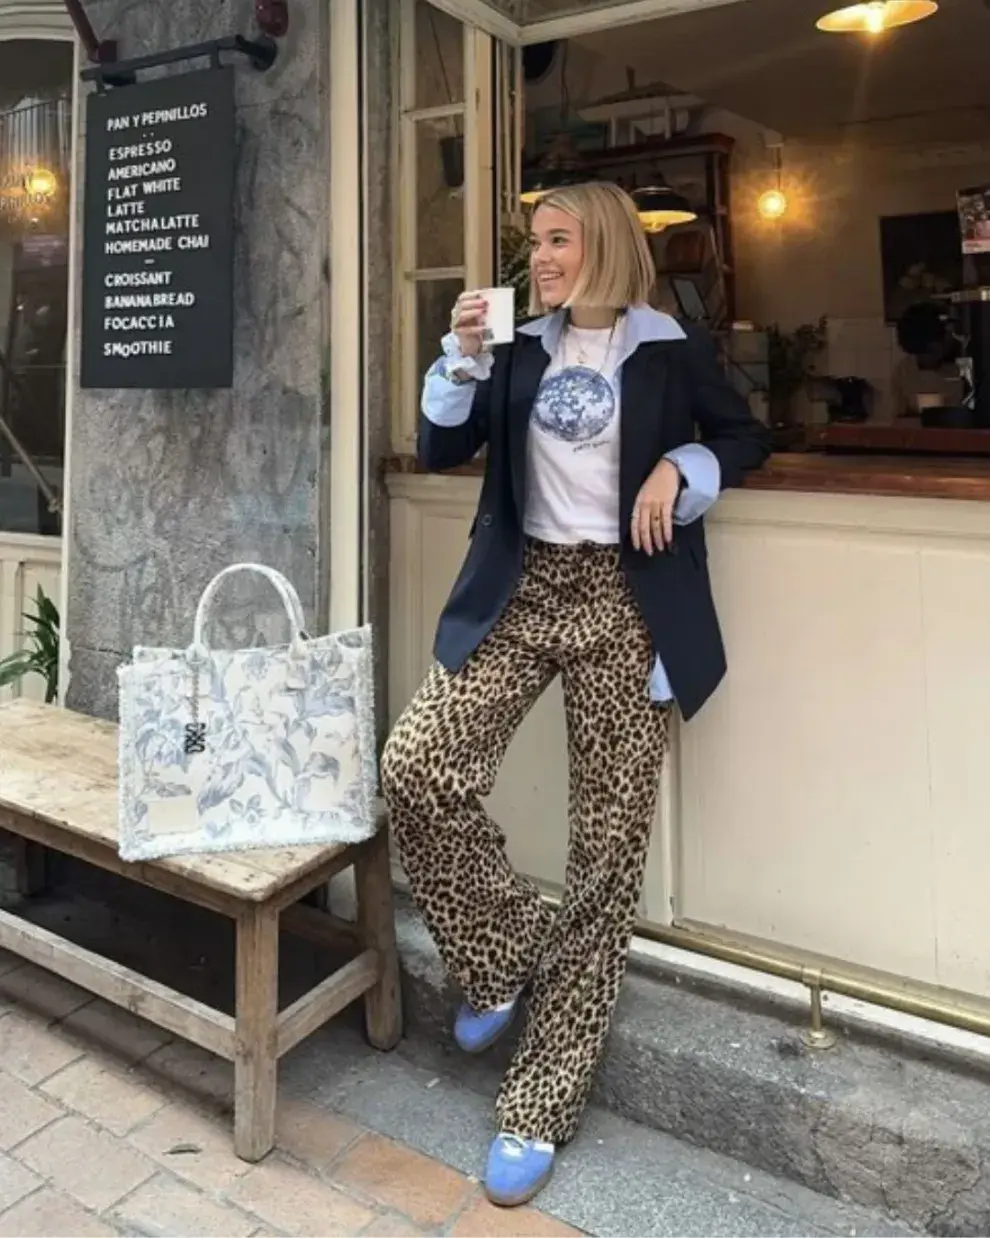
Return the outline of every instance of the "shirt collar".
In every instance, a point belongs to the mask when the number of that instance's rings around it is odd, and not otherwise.
[[[625,345],[620,363],[633,354],[640,345],[645,343],[686,339],[686,334],[674,317],[645,305],[629,307],[625,314],[626,324]],[[539,339],[548,356],[554,356],[566,321],[566,310],[562,309],[517,328],[519,333]]]

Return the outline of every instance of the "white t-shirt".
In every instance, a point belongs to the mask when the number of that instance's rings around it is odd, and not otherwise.
[[[619,449],[620,393],[616,370],[624,355],[625,321],[621,317],[613,328],[583,329],[567,325],[540,385],[529,421],[524,533],[539,540],[556,544],[588,542],[616,545],[619,541]]]

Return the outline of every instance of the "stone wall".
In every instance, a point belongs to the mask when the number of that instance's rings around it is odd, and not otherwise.
[[[298,2],[291,7],[292,28],[274,68],[264,75],[238,62],[235,317],[235,376],[232,391],[76,391],[71,433],[70,575],[65,629],[71,650],[68,706],[86,712],[113,717],[116,707],[115,669],[135,644],[183,645],[190,639],[193,611],[203,588],[214,573],[233,561],[258,560],[283,570],[298,588],[312,626],[319,627],[319,584],[327,548],[321,524],[326,429],[327,215],[329,164],[326,99],[328,56],[326,6]],[[253,0],[90,0],[86,7],[101,36],[117,38],[124,58],[233,33],[253,34]],[[278,602],[263,581],[231,584],[215,640],[240,644],[285,638]]]

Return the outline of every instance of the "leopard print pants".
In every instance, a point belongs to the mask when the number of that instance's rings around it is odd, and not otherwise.
[[[667,744],[669,710],[650,701],[648,687],[653,658],[649,635],[620,568],[616,547],[554,546],[530,541],[518,589],[492,632],[457,674],[435,665],[392,732],[382,759],[382,783],[392,828],[412,891],[450,972],[474,1010],[490,1009],[530,987],[525,1028],[496,1103],[500,1130],[561,1144],[573,1137],[601,1056],[623,976],[643,879],[661,767]],[[506,857],[504,834],[483,809],[510,741],[531,706],[559,673],[562,678],[568,737],[570,838],[564,898],[556,916],[543,903],[534,883],[514,873]]]

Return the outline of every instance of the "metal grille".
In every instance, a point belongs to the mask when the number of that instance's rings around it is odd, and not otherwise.
[[[66,97],[43,101],[26,100],[10,111],[0,114],[0,181],[28,170],[43,169],[65,176],[68,172],[71,155],[71,100]]]

